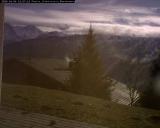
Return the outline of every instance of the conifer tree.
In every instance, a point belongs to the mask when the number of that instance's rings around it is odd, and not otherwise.
[[[75,58],[74,58],[71,70],[71,76],[69,81],[71,86],[72,91],[76,92],[81,94],[94,96],[104,98],[108,98],[109,100],[110,94],[110,86],[112,82],[107,79],[105,79],[105,73],[104,71],[102,62],[97,49],[95,37],[93,33],[93,32],[91,25],[88,33],[85,38],[85,40],[84,42],[75,56]]]

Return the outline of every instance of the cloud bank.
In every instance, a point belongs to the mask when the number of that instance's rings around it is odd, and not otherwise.
[[[92,2],[85,2],[85,0],[78,0],[73,4],[55,4],[51,5],[47,4],[42,5],[38,4],[34,4],[27,5],[22,4],[14,5],[16,4],[10,5],[6,5],[5,10],[5,21],[10,23],[14,25],[34,25],[38,27],[44,31],[61,31],[69,33],[80,33],[86,30],[89,26],[90,22],[92,23],[96,32],[120,34],[128,34],[142,36],[154,36],[160,35],[160,8],[158,8],[160,4],[160,0],[148,0],[148,3],[143,0],[136,0],[132,1],[128,0],[102,0],[96,1],[98,0],[92,0]]]

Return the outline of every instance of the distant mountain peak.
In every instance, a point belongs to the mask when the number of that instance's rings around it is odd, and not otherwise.
[[[13,25],[9,24],[10,23],[5,23],[5,40],[8,41],[12,41],[12,42],[24,40],[28,39],[32,39],[36,38],[43,33],[40,29],[33,25],[25,25],[27,26],[21,25],[15,25],[17,26]]]
[[[28,25],[24,27],[26,29],[35,30],[40,32],[41,33],[43,32],[37,27],[33,25]]]
[[[43,33],[40,29],[33,25],[29,25],[25,26],[15,26],[14,29],[16,31],[17,35],[18,35],[23,39],[32,39],[36,38]]]
[[[14,29],[13,26],[7,23],[4,24],[5,31],[4,29],[5,32],[4,37],[5,41],[9,42],[10,41],[18,41],[19,39],[19,38]]]

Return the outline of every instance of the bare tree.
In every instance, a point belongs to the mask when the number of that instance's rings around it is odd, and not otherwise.
[[[129,93],[130,102],[129,105],[132,106],[136,103],[139,98],[139,93],[137,89],[134,88],[136,87],[129,87],[131,86],[128,87]]]
[[[128,65],[125,71],[125,75],[126,79],[125,82],[127,85],[129,96],[130,101],[129,105],[132,106],[139,100],[139,88],[142,83],[141,84],[142,80],[143,82],[142,77],[145,75],[143,71],[144,71],[144,67],[141,65],[140,60],[136,59],[131,59],[128,61],[127,62]]]

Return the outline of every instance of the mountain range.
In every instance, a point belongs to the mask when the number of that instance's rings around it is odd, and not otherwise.
[[[64,36],[66,35],[62,32],[55,31],[53,32],[44,32],[40,30],[40,29],[33,25],[19,26],[15,26],[8,23],[5,23],[4,27],[5,29],[4,28],[5,32],[5,43],[18,42],[25,40],[38,38],[39,37],[46,37],[50,38],[48,37],[59,36]]]
[[[27,26],[19,27],[6,24],[5,31],[5,36],[4,57],[5,59],[12,58],[21,58],[25,59],[36,58],[49,58],[64,59],[68,55],[71,59],[84,40],[86,35],[69,35],[59,32],[53,32],[45,33],[41,31],[35,26]],[[156,37],[147,37],[125,36],[109,35],[101,34],[96,34],[95,37],[96,37],[97,47],[104,62],[104,65],[109,75],[113,77],[122,82],[125,82],[125,75],[124,70],[129,66],[129,60],[139,60],[142,64],[142,68],[147,65],[157,56],[157,52],[160,47],[160,38]]]

